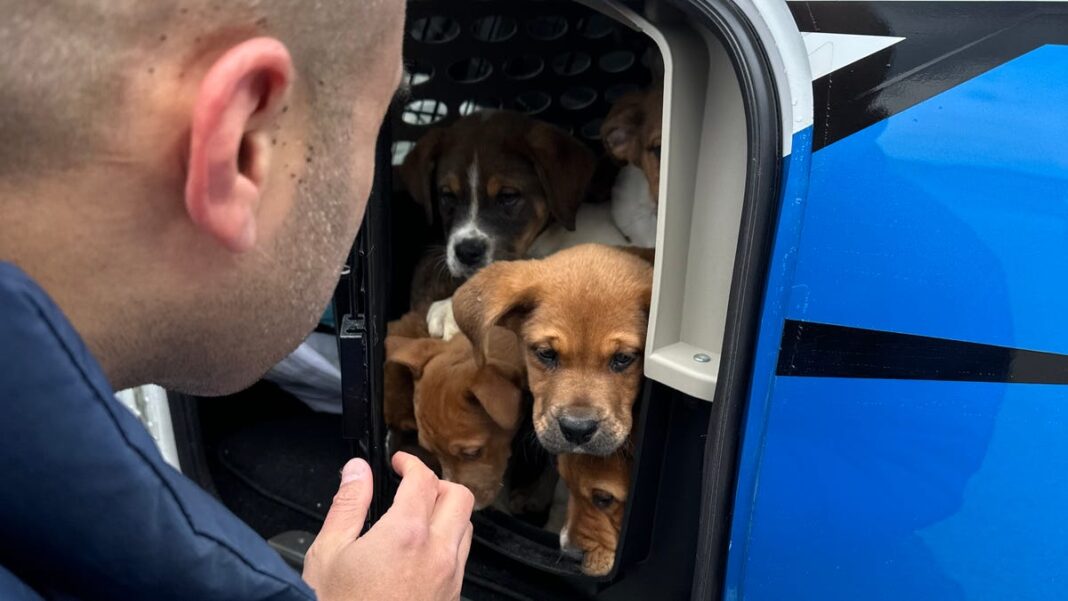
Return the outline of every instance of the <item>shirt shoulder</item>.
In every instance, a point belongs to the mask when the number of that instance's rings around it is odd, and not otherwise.
[[[166,464],[144,426],[116,399],[99,365],[75,330],[46,292],[16,266],[0,262],[0,444],[0,534],[5,547],[19,551],[2,559],[10,579],[0,572],[0,598],[17,579],[31,583],[47,598],[258,599],[313,600],[315,595],[267,544],[209,494]]]

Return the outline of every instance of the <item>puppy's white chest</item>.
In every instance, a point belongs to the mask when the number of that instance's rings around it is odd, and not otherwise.
[[[656,240],[657,206],[650,196],[647,179],[640,168],[628,164],[620,170],[612,190],[611,213],[614,223],[633,245],[648,248],[654,247]]]

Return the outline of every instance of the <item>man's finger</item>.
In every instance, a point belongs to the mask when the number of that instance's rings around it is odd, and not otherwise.
[[[457,557],[458,568],[460,572],[460,577],[462,578],[464,568],[469,555],[473,538],[473,524],[469,521],[468,523],[459,547]]]
[[[439,485],[437,502],[431,521],[431,530],[452,548],[459,546],[466,531],[471,524],[470,520],[474,503],[474,496],[465,486],[443,481]]]
[[[370,467],[364,459],[351,459],[342,469],[340,489],[334,498],[316,542],[335,549],[358,538],[363,527],[373,492],[373,485]]]
[[[439,481],[432,471],[420,460],[412,455],[402,452],[397,452],[392,459],[392,464],[395,470],[402,478],[395,495],[393,504],[389,511],[396,511],[403,515],[411,515],[418,516],[428,523],[433,514],[438,495]]]
[[[457,564],[455,578],[458,585],[462,585],[466,562],[468,558],[472,543],[473,533],[473,524],[469,521],[457,551]]]

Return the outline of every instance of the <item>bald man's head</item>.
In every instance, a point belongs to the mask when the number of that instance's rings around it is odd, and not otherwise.
[[[0,55],[0,141],[0,178],[34,176],[45,170],[68,167],[110,151],[117,134],[113,125],[131,105],[126,103],[134,77],[151,79],[157,72],[161,58],[194,61],[199,54],[217,51],[240,39],[261,35],[275,36],[288,46],[299,76],[295,84],[314,102],[346,97],[341,87],[358,84],[345,77],[354,64],[374,59],[389,30],[389,11],[382,10],[387,0],[174,0],[56,0],[47,2],[0,0]]]
[[[46,2],[0,0],[0,261],[13,261],[40,282],[73,322],[118,388],[151,381],[193,393],[226,393],[249,383],[296,346],[322,313],[360,221],[371,186],[376,136],[401,75],[404,0],[53,0]]]

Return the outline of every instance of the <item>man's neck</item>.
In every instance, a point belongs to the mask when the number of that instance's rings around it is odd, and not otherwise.
[[[127,267],[124,274],[114,258],[120,252],[124,242],[117,236],[99,232],[116,232],[115,228],[101,228],[101,218],[106,210],[85,199],[63,194],[46,194],[42,191],[36,194],[3,194],[0,198],[0,259],[15,264],[37,282],[61,309],[102,367],[109,381],[118,389],[135,383],[130,358],[136,355],[135,349],[127,349],[130,334],[140,321],[138,307],[128,293],[138,285],[137,275]]]

